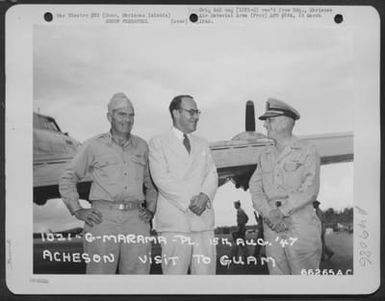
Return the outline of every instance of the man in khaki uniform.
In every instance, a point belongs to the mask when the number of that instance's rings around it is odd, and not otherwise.
[[[236,216],[237,220],[237,231],[233,232],[232,234],[234,243],[233,246],[232,254],[237,257],[239,253],[244,257],[248,257],[248,251],[247,246],[243,245],[246,240],[246,225],[249,219],[247,215],[243,209],[241,208],[241,204],[240,200],[238,200],[234,202],[234,208],[235,208],[237,212]],[[243,243],[238,241],[240,240],[239,239],[243,240]]]
[[[321,260],[328,260],[334,255],[334,251],[327,246],[325,241],[326,225],[325,226],[326,221],[324,212],[319,208],[320,202],[317,200],[313,202],[313,206],[315,210],[316,216],[320,219],[322,228],[321,236],[322,248],[322,253]]]
[[[247,215],[243,209],[241,207],[241,203],[239,200],[234,202],[234,207],[237,211],[237,231],[233,233],[234,239],[241,238],[244,240],[245,240],[246,225],[249,219]]]
[[[150,221],[156,209],[157,192],[150,178],[148,163],[148,146],[144,140],[131,134],[134,121],[134,109],[130,100],[122,93],[115,93],[108,104],[107,118],[111,124],[110,131],[92,138],[85,143],[61,176],[59,188],[63,200],[69,210],[76,218],[85,222],[84,233],[84,251],[92,259],[94,255],[107,256],[113,254],[114,262],[95,261],[91,260],[87,265],[87,274],[115,274],[118,268],[120,274],[148,274],[150,270],[150,261],[143,263],[138,257],[148,256],[151,251],[151,243],[137,240],[137,243],[121,240],[129,235],[136,237],[150,235]],[[89,198],[92,204],[90,209],[82,208],[79,203],[76,183],[87,175],[88,173],[92,180]]]
[[[306,270],[319,268],[322,248],[321,239],[321,224],[313,209],[313,202],[316,198],[319,190],[320,160],[316,147],[295,137],[292,133],[295,122],[301,116],[294,108],[280,100],[269,98],[266,105],[266,113],[258,118],[265,121],[264,126],[266,128],[268,137],[274,141],[273,145],[267,146],[262,152],[257,163],[257,168],[252,177],[249,184],[254,207],[264,218],[265,239],[272,244],[266,245],[266,255],[274,258],[275,264],[269,263],[269,274],[301,274],[302,269]],[[278,242],[286,240],[289,244],[284,247]]]

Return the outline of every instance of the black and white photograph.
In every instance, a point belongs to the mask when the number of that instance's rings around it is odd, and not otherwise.
[[[28,47],[6,57],[14,87],[8,92],[7,146],[23,143],[22,150],[7,149],[7,169],[16,170],[24,160],[28,165],[21,180],[30,191],[18,191],[17,179],[8,179],[12,200],[7,196],[8,280],[18,291],[72,293],[252,293],[320,293],[316,280],[321,277],[325,293],[348,293],[344,286],[357,282],[357,293],[370,293],[379,285],[379,188],[376,179],[379,168],[379,116],[372,117],[378,106],[379,23],[373,8],[273,6],[75,6],[21,7],[8,15],[14,27],[7,32],[11,45],[21,32]],[[24,256],[27,285],[16,284],[21,266],[15,261]],[[136,285],[147,278],[160,283],[148,291]],[[15,227],[14,214],[21,207],[25,222]],[[59,284],[62,278],[76,286],[72,292]],[[240,279],[245,284],[232,291],[233,279]],[[371,20],[361,30],[354,26],[366,18]],[[18,14],[30,16],[19,25]],[[16,115],[27,119],[15,126]],[[284,281],[288,285],[277,288],[276,281]],[[309,283],[300,288],[291,283]],[[173,288],[165,288],[164,283],[173,283]],[[26,81],[15,80],[19,74]],[[26,153],[26,160],[16,159]]]

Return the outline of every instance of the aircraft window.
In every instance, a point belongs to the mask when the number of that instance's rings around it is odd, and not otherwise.
[[[43,123],[42,121],[43,125],[43,129],[50,130],[50,125],[47,119],[43,118],[45,119],[42,119]]]
[[[48,130],[52,130],[50,122],[46,118],[42,118],[43,123],[43,127],[41,128]]]
[[[49,122],[50,131],[51,130],[59,132],[59,129],[58,129],[56,124],[52,121],[50,121],[46,120]]]
[[[59,130],[54,122],[42,116],[38,116],[34,115],[33,121],[34,123],[34,127],[39,129],[43,129],[47,130],[54,131],[58,132]]]
[[[34,116],[34,127],[40,129],[46,129],[45,123],[46,119],[44,117],[38,116]]]

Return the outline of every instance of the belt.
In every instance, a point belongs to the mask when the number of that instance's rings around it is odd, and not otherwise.
[[[133,201],[121,202],[117,202],[101,200],[95,200],[91,202],[93,206],[101,208],[105,208],[115,210],[121,210],[123,211],[134,210],[138,209],[143,208],[143,202],[141,201]]]

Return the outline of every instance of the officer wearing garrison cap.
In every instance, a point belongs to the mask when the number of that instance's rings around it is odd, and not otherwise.
[[[249,186],[254,207],[264,218],[264,230],[265,240],[271,242],[266,247],[266,255],[274,258],[275,265],[269,262],[269,274],[301,274],[302,269],[306,270],[319,268],[322,250],[321,237],[321,224],[313,209],[313,203],[316,199],[319,189],[320,167],[320,157],[315,147],[307,142],[299,140],[292,133],[296,120],[300,119],[300,115],[297,110],[280,100],[269,98],[266,104],[266,112],[258,118],[264,121],[264,127],[266,128],[268,137],[273,140],[274,144],[268,146],[262,151],[257,164],[257,168],[250,180]],[[285,240],[289,243],[283,247],[279,242]]]
[[[131,134],[134,121],[134,108],[130,100],[122,93],[115,93],[108,104],[107,118],[111,125],[110,131],[92,138],[85,143],[67,167],[61,177],[59,187],[62,199],[72,215],[85,222],[83,241],[84,252],[92,259],[97,254],[101,259],[105,255],[114,260],[91,260],[87,264],[87,274],[114,274],[118,271],[122,274],[148,274],[150,270],[150,261],[144,263],[138,258],[151,253],[151,244],[141,240],[126,242],[121,237],[129,237],[150,236],[150,223],[156,208],[157,192],[150,178],[148,163],[148,146],[144,140]],[[89,197],[92,205],[90,209],[82,208],[79,202],[79,196],[75,184],[89,174],[92,182]]]

